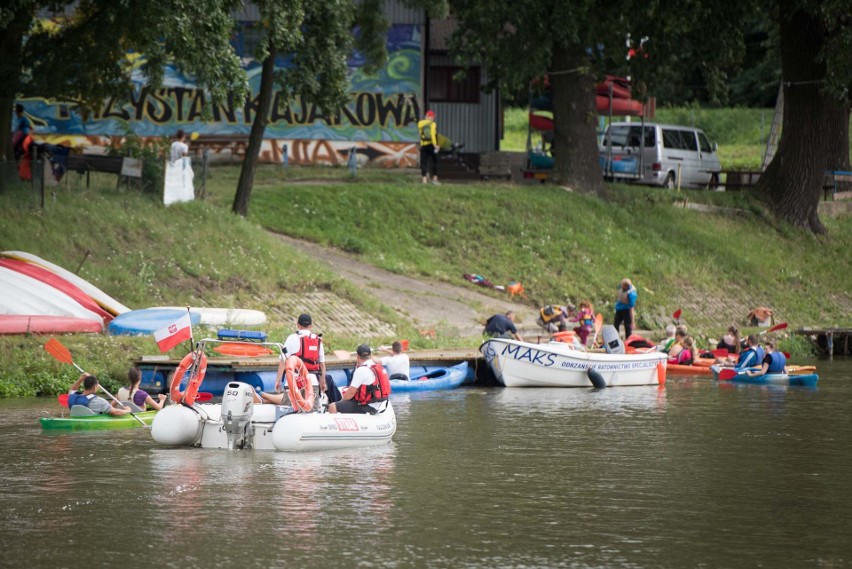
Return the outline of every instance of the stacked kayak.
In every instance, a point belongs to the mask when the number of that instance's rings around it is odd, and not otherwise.
[[[74,285],[83,291],[105,310],[111,314],[116,315],[131,310],[101,290],[84,279],[69,271],[61,267],[30,253],[19,251],[3,251],[0,256],[7,258],[20,260],[43,268],[48,270]]]
[[[187,314],[187,310],[179,308],[148,308],[129,311],[117,316],[109,325],[109,333],[113,335],[147,335],[164,328],[178,320]],[[200,324],[201,317],[198,312],[190,311],[190,321],[193,326]]]
[[[729,381],[741,383],[762,384],[779,384],[784,385],[815,386],[819,378],[812,366],[788,366],[788,373],[771,373],[759,375],[749,375],[748,372],[758,370],[756,368],[739,369],[714,365],[710,367],[714,380],[723,381]]]
[[[105,430],[124,429],[142,427],[141,423],[130,414],[115,416],[106,414],[102,415],[87,415],[56,417],[42,417],[40,420],[43,430]],[[135,413],[135,416],[142,420],[146,425],[151,425],[157,412],[152,410],[143,412]]]

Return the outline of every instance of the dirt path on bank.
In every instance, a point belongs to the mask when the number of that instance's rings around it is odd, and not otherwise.
[[[408,317],[419,330],[432,330],[443,335],[471,336],[481,333],[484,320],[493,313],[515,310],[522,324],[520,332],[537,333],[532,308],[519,302],[512,302],[508,298],[476,290],[473,286],[457,285],[425,279],[417,279],[383,270],[359,261],[352,255],[314,243],[297,239],[277,233],[278,238],[309,256],[326,264],[337,274],[355,285],[381,303]],[[463,283],[461,274],[458,279]]]

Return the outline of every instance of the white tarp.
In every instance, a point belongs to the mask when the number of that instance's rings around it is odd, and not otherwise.
[[[190,157],[184,157],[174,162],[166,160],[164,191],[164,204],[168,205],[179,202],[190,201],[194,200],[193,173]]]

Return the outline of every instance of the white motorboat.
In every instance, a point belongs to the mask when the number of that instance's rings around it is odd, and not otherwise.
[[[205,448],[292,451],[309,451],[382,445],[390,443],[396,429],[396,417],[391,403],[387,401],[381,411],[375,414],[333,414],[318,412],[296,412],[290,407],[267,404],[254,404],[254,387],[240,382],[231,382],[226,387],[221,404],[170,405],[158,412],[152,424],[152,437],[159,444],[165,446],[191,446]]]
[[[497,380],[507,387],[588,387],[654,385],[665,383],[666,354],[656,352],[630,354],[618,353],[603,353],[588,351],[574,344],[556,341],[540,344],[536,344],[509,339],[493,338],[483,343],[479,349],[492,369]]]
[[[289,377],[293,370],[288,367],[286,373],[288,390],[298,409],[288,406],[255,403],[257,396],[253,386],[239,381],[229,381],[223,389],[222,404],[203,404],[195,402],[197,390],[203,383],[206,372],[206,359],[203,354],[206,344],[241,343],[233,340],[227,341],[205,338],[197,343],[194,357],[184,377],[172,377],[169,397],[175,404],[166,407],[157,413],[151,429],[153,439],[162,446],[191,446],[204,448],[294,451],[308,451],[383,445],[390,443],[396,430],[396,417],[390,401],[384,401],[375,414],[332,414],[324,412],[325,406],[315,401],[312,394],[301,395],[296,377]],[[251,346],[263,346],[276,349],[284,361],[283,344],[260,342],[244,342]],[[180,386],[185,384],[188,388],[182,394]],[[307,381],[307,372],[302,365],[302,370]]]

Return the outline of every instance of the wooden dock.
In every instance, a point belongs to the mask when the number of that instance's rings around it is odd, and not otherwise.
[[[851,355],[850,348],[852,348],[852,340],[849,339],[852,334],[852,328],[809,328],[800,328],[792,333],[804,336],[809,339],[816,348],[823,354],[831,356],[836,355]]]

